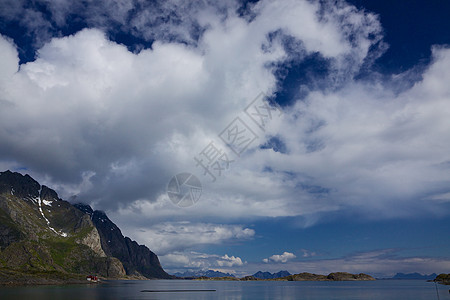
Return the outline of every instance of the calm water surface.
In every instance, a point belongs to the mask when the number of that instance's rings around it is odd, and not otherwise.
[[[0,299],[4,300],[15,299],[31,299],[35,300],[48,299],[62,299],[66,300],[77,299],[95,300],[100,299],[297,299],[320,300],[351,300],[355,299],[368,300],[429,300],[438,299],[435,284],[417,280],[384,280],[361,282],[259,282],[203,281],[163,280],[153,280],[151,281],[112,281],[104,284],[92,285],[46,286],[0,288]],[[437,285],[440,299],[450,299],[449,286]],[[181,290],[216,290],[214,291],[179,291]],[[141,292],[144,290],[151,290],[154,292]]]

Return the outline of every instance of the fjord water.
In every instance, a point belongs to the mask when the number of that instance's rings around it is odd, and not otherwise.
[[[296,282],[244,281],[197,281],[175,280],[152,280],[148,281],[111,281],[103,284],[91,285],[44,286],[14,287],[0,288],[0,298],[4,300],[15,299],[62,299],[66,300],[79,299],[99,300],[104,299],[233,299],[290,299],[325,300],[426,300],[438,299],[435,284],[419,280],[386,280],[351,282]],[[437,285],[440,299],[450,299],[449,286]]]

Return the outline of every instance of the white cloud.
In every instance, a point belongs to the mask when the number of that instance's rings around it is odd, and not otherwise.
[[[199,265],[194,263],[191,263],[190,258],[186,255],[179,252],[174,252],[176,253],[169,253],[165,255],[160,255],[159,257],[160,261],[162,261],[165,266],[170,268],[171,264],[172,266],[183,267],[199,267]]]
[[[211,254],[189,251],[179,252],[181,251],[175,251],[175,252],[159,256],[161,262],[165,269],[172,273],[185,270],[220,270],[221,272],[236,273],[235,268],[243,267],[246,263],[239,257],[225,255],[221,256],[216,254]]]
[[[382,86],[370,86],[360,83],[354,83],[339,92],[328,94],[318,92],[310,94],[305,102],[298,102],[281,128],[280,135],[287,146],[290,155],[274,155],[269,166],[279,172],[301,173],[309,176],[311,185],[329,189],[329,194],[324,198],[333,198],[334,203],[351,213],[355,211],[374,217],[403,217],[428,212],[444,214],[448,212],[439,208],[426,199],[434,195],[442,195],[449,190],[446,183],[450,180],[448,169],[450,142],[445,137],[450,134],[450,90],[445,83],[450,75],[443,70],[449,66],[450,50],[446,49],[434,50],[434,62],[423,75],[423,80],[410,89],[396,96]],[[261,154],[261,160],[268,155]]]
[[[253,238],[255,230],[238,225],[203,223],[194,223],[186,222],[164,222],[142,228],[131,228],[125,225],[125,232],[134,239],[149,246],[153,251],[159,255],[163,255],[177,251],[182,251],[191,249],[203,245],[214,245],[247,240]],[[224,262],[224,266],[228,262],[232,262],[235,258],[223,257],[220,260]]]
[[[166,0],[152,8],[142,1],[134,1],[138,9],[127,0],[87,2],[88,8],[69,0],[47,2],[53,19],[50,23],[42,14],[32,9],[23,10],[23,1],[12,1],[0,14],[8,20],[18,20],[36,34],[35,43],[39,48],[36,60],[19,66],[17,47],[4,35],[0,39],[0,166],[28,172],[39,181],[55,188],[66,198],[77,193],[79,200],[93,203],[95,208],[106,210],[125,233],[154,250],[167,268],[222,268],[231,272],[241,272],[244,266],[257,271],[265,268],[277,272],[288,264],[291,272],[308,271],[325,274],[336,270],[377,273],[398,271],[427,273],[449,269],[449,260],[420,257],[403,258],[371,253],[330,260],[290,261],[297,257],[289,252],[265,258],[261,264],[247,264],[240,257],[196,252],[197,247],[252,240],[255,230],[240,224],[267,217],[303,217],[302,226],[310,226],[329,213],[357,215],[363,218],[397,218],[427,214],[448,216],[450,166],[450,48],[433,47],[433,60],[422,75],[411,71],[393,76],[393,82],[355,81],[354,75],[383,52],[382,29],[378,17],[342,2],[294,1],[258,1],[243,19],[236,14],[237,3],[233,1],[192,3]],[[276,135],[286,146],[286,154],[251,146],[216,183],[210,183],[192,159],[211,141],[218,141],[218,134],[261,91],[271,95],[278,89],[273,67],[301,60],[313,53],[327,61],[330,70],[321,90],[309,93],[304,99],[296,99],[280,119],[274,120],[258,142],[263,143],[271,135]],[[172,204],[165,193],[168,180],[179,172],[193,172],[202,180],[203,192],[199,204],[182,210]],[[125,46],[109,41],[103,32],[111,32],[110,21],[125,31],[154,42],[151,48],[133,54]],[[64,24],[68,13],[79,12],[91,27],[71,36],[50,39],[54,24]],[[409,88],[409,75],[423,78]],[[303,249],[301,256],[311,259],[316,253]],[[293,40],[289,53],[284,47],[287,40]],[[297,91],[308,91],[309,87],[300,83]]]
[[[302,254],[303,252],[302,257],[304,257],[305,258],[317,256],[318,255],[317,252],[308,250],[306,249],[301,249]]]
[[[278,255],[273,255],[268,258],[263,259],[263,262],[267,263],[271,262],[278,263],[285,263],[289,260],[296,258],[296,257],[293,253],[287,252],[282,253],[284,254]]]
[[[241,258],[233,256],[229,256],[226,254],[223,256],[218,260],[217,261],[217,265],[221,267],[226,267],[241,266],[244,264],[241,259]]]
[[[3,86],[8,84],[9,79],[10,80],[14,73],[18,71],[18,61],[19,63],[18,54],[16,48],[13,42],[8,38],[0,34],[0,50],[2,54],[3,59],[0,60],[0,86],[3,91]],[[0,99],[4,101],[7,99]],[[2,98],[6,98],[4,95]]]
[[[86,29],[72,36],[54,39],[39,49],[37,60],[18,67],[17,53],[10,41],[0,36],[2,54],[0,113],[1,165],[25,166],[37,178],[57,187],[64,198],[78,192],[78,199],[94,203],[97,207],[122,216],[121,222],[142,226],[146,217],[151,219],[150,224],[167,217],[206,223],[209,218],[225,223],[264,217],[305,216],[305,225],[311,225],[328,212],[361,213],[375,217],[401,217],[425,213],[448,214],[435,199],[448,193],[449,131],[449,78],[450,52],[446,48],[434,49],[434,61],[415,86],[397,95],[382,83],[364,83],[352,81],[353,76],[368,58],[379,54],[381,48],[371,54],[367,51],[381,39],[381,26],[376,16],[359,11],[343,2],[320,11],[318,3],[307,1],[262,1],[253,7],[251,23],[236,15],[233,1],[224,5],[226,13],[220,14],[210,5],[195,7],[167,4],[167,9],[174,9],[189,22],[198,22],[205,29],[195,43],[182,44],[162,38],[155,41],[152,47],[137,54],[129,52],[126,47],[109,41],[99,29]],[[277,83],[271,66],[317,52],[331,63],[330,86],[341,83],[340,89],[313,93],[286,111],[282,119],[273,123],[267,133],[276,134],[286,145],[286,154],[251,147],[218,182],[211,184],[196,166],[192,158],[212,140],[218,141],[217,135],[261,90],[271,95],[276,89]],[[186,171],[196,173],[205,187],[198,207],[181,211],[170,203],[165,193],[166,184],[174,174]],[[120,22],[130,9],[124,1],[110,4],[118,14],[113,18]],[[289,36],[296,41],[295,53],[286,53],[282,43]],[[157,239],[162,250],[171,248]],[[274,32],[279,32],[271,41],[268,36]]]

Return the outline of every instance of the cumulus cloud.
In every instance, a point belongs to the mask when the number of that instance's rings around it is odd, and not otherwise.
[[[200,15],[197,8],[187,11],[207,28],[199,39],[197,48],[174,42],[155,41],[151,48],[134,55],[125,47],[109,41],[101,31],[96,29],[84,30],[72,36],[55,38],[39,49],[37,59],[21,66],[17,73],[17,55],[10,42],[3,39],[2,44],[8,43],[10,51],[1,59],[10,66],[5,71],[7,75],[1,83],[3,87],[1,147],[0,152],[4,161],[18,162],[39,178],[44,178],[60,188],[60,192],[67,197],[72,193],[80,194],[78,199],[98,203],[103,209],[114,208],[119,201],[123,205],[140,200],[154,201],[161,195],[170,176],[180,170],[192,168],[192,157],[212,138],[261,91],[271,93],[276,87],[276,79],[269,65],[289,58],[290,53],[283,48],[282,37],[291,36],[302,43],[300,48],[309,53],[322,52],[325,58],[338,62],[347,56],[358,57],[360,65],[371,42],[367,34],[379,32],[379,23],[369,15],[355,10],[324,11],[320,20],[315,13],[321,9],[318,3],[290,1],[280,5],[263,2],[252,8],[255,16],[250,23],[231,10],[223,20],[215,11],[205,10]],[[280,191],[287,188],[283,174],[272,179],[272,174],[258,175],[260,170],[241,164],[229,180],[210,197],[217,198],[218,194],[244,200],[255,190],[245,191],[245,177],[252,181],[265,181]],[[356,32],[358,39],[366,42],[352,45],[345,32],[337,32],[339,18],[335,16],[343,13],[354,15],[355,20],[367,18],[372,21],[354,24],[353,28],[365,27]],[[272,205],[255,204],[255,211],[268,212],[264,207],[277,206],[275,199],[287,197],[272,192]],[[295,26],[296,18],[285,19],[280,17],[287,11],[299,17],[304,26]],[[221,191],[239,182],[240,186],[232,196]],[[274,215],[282,215],[287,209],[282,205],[273,209]],[[268,34],[283,31],[279,39],[269,39]],[[128,11],[129,7],[116,2],[119,11]],[[304,204],[301,211],[309,211],[314,204]],[[80,184],[87,179],[83,174],[91,174],[88,184]],[[352,55],[355,50],[360,56]],[[54,8],[62,14],[66,12]]]
[[[158,254],[164,255],[171,252],[188,250],[198,246],[207,245],[211,245],[244,241],[252,238],[255,234],[255,230],[238,225],[220,224],[204,223],[193,223],[185,221],[183,222],[164,222],[142,228],[135,228],[134,230],[129,226],[124,227],[131,233],[131,237],[147,245]],[[221,260],[225,263],[234,261],[234,257],[222,257]]]
[[[319,92],[310,94],[305,102],[298,102],[289,119],[279,135],[285,143],[290,155],[277,155],[270,166],[276,171],[309,174],[311,185],[325,188],[329,197],[333,197],[334,203],[349,211],[366,212],[365,217],[372,215],[392,217],[405,217],[422,212],[443,213],[449,212],[443,207],[440,208],[427,199],[447,193],[449,176],[448,167],[450,143],[445,137],[449,134],[450,92],[445,82],[450,74],[443,69],[449,67],[450,55],[449,49],[434,49],[434,62],[423,75],[423,80],[417,83],[410,89],[398,95],[392,95],[392,92],[383,90],[382,86],[354,83],[337,93],[327,94]]]
[[[0,60],[1,66],[0,80],[4,85],[8,81],[11,75],[15,73],[18,69],[18,56],[16,48],[12,40],[5,36],[0,35],[0,50],[4,58]],[[3,99],[4,102],[7,99]]]
[[[167,268],[220,268],[240,273],[244,265],[255,272],[265,268],[278,272],[290,260],[291,272],[309,271],[323,273],[339,270],[377,274],[383,270],[430,273],[450,267],[448,260],[423,257],[398,258],[393,251],[359,254],[332,260],[315,259],[315,252],[302,249],[302,256],[309,261],[298,261],[293,253],[285,252],[248,265],[239,256],[195,252],[196,247],[248,241],[255,237],[255,230],[240,224],[268,217],[298,217],[302,226],[310,226],[329,214],[356,215],[363,218],[402,218],[426,214],[448,216],[450,168],[450,48],[434,46],[432,60],[427,69],[415,69],[392,76],[390,82],[384,82],[374,73],[365,81],[354,79],[358,72],[369,70],[371,63],[385,51],[382,27],[376,15],[359,10],[343,1],[262,1],[242,7],[236,1],[158,2],[112,0],[104,1],[0,1],[0,16],[6,25],[13,21],[25,28],[37,51],[35,60],[19,65],[19,54],[24,50],[5,35],[0,37],[0,167],[29,173],[42,183],[53,187],[66,199],[72,196],[107,212],[128,235],[153,249]],[[272,97],[280,91],[280,84],[288,67],[316,57],[327,72],[320,78],[313,77],[292,87],[294,96],[280,118],[273,120],[263,133],[241,112],[261,91]],[[210,141],[227,150],[217,135],[238,115],[257,132],[259,139],[246,150],[214,184],[192,160]],[[171,203],[165,191],[168,181],[178,172],[191,172],[199,177],[203,186],[202,198],[195,206],[183,210]],[[79,16],[88,28],[65,37],[67,16]],[[130,48],[112,41],[120,34],[132,35],[140,40]],[[260,146],[276,139],[283,151]]]
[[[242,266],[243,264],[243,263],[240,257],[230,256],[229,256],[226,254],[223,256],[218,260],[217,261],[217,265],[221,267],[225,267]]]
[[[243,18],[236,12],[237,4],[228,1],[221,9],[210,4],[194,5],[167,3],[161,11],[175,10],[177,16],[199,30],[180,33],[174,24],[165,29],[144,22],[146,9],[138,10],[144,15],[132,17],[136,25],[162,33],[149,48],[136,53],[108,39],[100,20],[96,29],[85,29],[71,36],[54,38],[39,48],[36,60],[19,66],[16,46],[6,37],[0,37],[1,56],[0,97],[0,165],[28,169],[29,173],[47,185],[56,187],[65,199],[76,194],[80,200],[117,215],[120,222],[146,227],[166,217],[208,224],[210,219],[224,223],[264,217],[304,216],[306,225],[311,225],[329,212],[356,213],[365,212],[364,217],[403,217],[426,213],[443,215],[449,213],[438,199],[448,194],[449,166],[449,76],[450,50],[435,47],[433,62],[413,87],[397,94],[382,82],[360,82],[353,79],[355,74],[383,51],[381,26],[376,16],[339,1],[331,6],[312,1],[261,1],[250,7]],[[263,132],[259,131],[261,144],[274,135],[286,146],[283,153],[252,145],[215,184],[210,183],[192,159],[211,141],[219,141],[218,134],[262,91],[272,97],[278,89],[278,78],[274,74],[278,66],[314,54],[320,56],[329,66],[325,90],[312,92],[285,109],[284,115]],[[181,211],[169,201],[165,192],[166,184],[174,174],[186,171],[197,174],[205,187],[198,207]],[[112,1],[106,14],[120,24],[132,10],[126,2]],[[151,227],[148,240],[142,233],[142,241],[154,242],[163,251],[173,251],[182,245],[172,247],[157,238],[164,229]],[[181,38],[169,39],[161,36],[190,36],[197,31],[195,42],[180,43]],[[53,17],[62,21],[68,12],[48,6],[59,13]],[[241,227],[235,232],[231,236],[242,233],[245,229]],[[224,241],[220,236],[211,240]]]
[[[296,257],[293,253],[287,252],[282,253],[284,254],[278,255],[273,255],[268,258],[263,259],[263,262],[267,263],[271,262],[280,263],[285,263],[289,260],[296,258]]]
[[[90,1],[71,1],[67,0],[55,1],[40,0],[32,1],[21,0],[17,1],[1,0],[0,16],[6,20],[20,23],[34,39],[39,40],[39,47],[53,36],[58,36],[67,29],[67,18],[76,16],[89,28],[100,28],[113,36],[121,32],[150,41],[156,40],[175,41],[196,45],[205,30],[239,13],[247,22],[255,22],[265,30],[274,28],[286,30],[292,35],[301,37],[308,45],[309,49],[333,55],[347,51],[353,46],[342,43],[344,39],[367,50],[368,44],[365,40],[373,28],[367,25],[376,25],[373,14],[360,14],[357,9],[341,1],[285,1],[281,3],[270,1],[260,1],[255,4],[249,3],[244,7],[237,0],[218,1],[179,2],[174,0],[164,1],[134,1],[112,0],[98,2]],[[372,35],[370,39],[377,39],[380,35]],[[316,38],[322,34],[326,38]],[[303,26],[298,26],[300,19]],[[334,26],[340,24],[340,29]]]
[[[176,251],[175,252],[160,256],[161,263],[172,273],[195,269],[206,270],[212,269],[230,273],[236,273],[236,268],[238,269],[246,264],[240,257],[230,256],[226,254],[222,256],[215,254],[210,254],[192,251],[186,251],[182,252]]]
[[[128,1],[118,0],[96,1],[70,1],[66,0],[56,1],[39,0],[35,1],[20,0],[16,1],[0,0],[0,16],[14,25],[18,24],[26,31],[36,47],[40,47],[53,37],[60,36],[62,32],[70,32],[71,28],[67,28],[67,19],[72,18],[79,22],[78,26],[83,25],[89,28],[100,28],[113,36],[119,33],[124,33],[148,41],[156,39],[163,40],[176,40],[191,43],[195,42],[196,30],[199,30],[196,20],[190,16],[206,4],[187,4],[176,1],[153,1],[149,3],[145,1]]]

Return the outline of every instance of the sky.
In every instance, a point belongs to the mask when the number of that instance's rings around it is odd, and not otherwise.
[[[336,271],[363,272],[379,277],[391,276],[398,272],[448,273],[450,266],[450,85],[450,3],[443,1],[296,0],[262,1],[135,1],[0,0],[0,169],[28,173],[41,183],[54,188],[64,200],[87,203],[106,212],[125,234],[154,250],[167,272],[213,269],[241,276],[261,271],[311,272],[325,274]],[[191,205],[175,205],[167,191],[173,178],[182,173],[192,174],[201,184]]]

